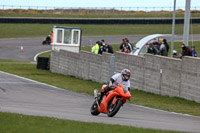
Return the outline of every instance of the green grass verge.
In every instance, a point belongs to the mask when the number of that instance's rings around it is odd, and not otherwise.
[[[112,132],[117,133],[145,133],[177,133],[179,132],[171,131],[166,131],[149,129],[137,128],[132,127],[128,126],[114,125],[98,123],[94,123],[80,122],[68,120],[60,120],[62,119],[44,117],[30,116],[17,114],[7,113],[0,112],[0,119],[1,123],[0,125],[1,133],[108,133]]]
[[[97,88],[100,92],[102,84],[96,83],[91,81],[79,79],[74,77],[61,75],[62,74],[56,74],[52,73],[49,71],[41,70],[37,70],[35,64],[19,64],[11,65],[7,63],[3,63],[1,60],[0,66],[0,70],[3,71],[11,73],[24,77],[28,78],[55,86],[73,91],[90,95],[93,95],[93,90]],[[193,101],[183,100],[185,99],[179,98],[171,98],[167,96],[162,96],[144,92],[135,89],[131,91],[132,97],[130,102],[135,104],[142,105],[158,109],[164,110],[181,113],[189,114],[193,115],[200,116],[200,111],[199,113],[200,108],[200,104]]]
[[[40,57],[50,57],[51,51],[47,52],[46,52],[38,55],[37,58]]]
[[[55,25],[59,26],[74,27],[79,27],[83,29],[83,36],[99,36],[104,35],[102,36],[109,35],[141,35],[158,34],[156,33],[165,34],[171,34],[172,25],[170,24],[127,24],[119,25],[115,24],[107,25],[97,25],[87,24],[83,25],[67,24],[7,24],[1,23],[3,24],[0,24],[1,29],[0,38],[25,38],[30,37],[28,38],[37,37],[46,37]],[[192,34],[200,34],[200,25],[198,24],[193,24],[192,27]],[[176,24],[175,33],[180,35],[183,34],[183,25],[181,24]],[[135,40],[129,40],[132,42]]]
[[[30,61],[16,60],[4,59],[0,59],[0,63],[32,63]]]

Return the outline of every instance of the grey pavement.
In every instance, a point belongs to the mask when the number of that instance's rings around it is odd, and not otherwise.
[[[108,117],[104,114],[100,114],[99,116],[92,116],[90,113],[90,107],[93,102],[93,97],[73,92],[41,83],[9,74],[0,71],[0,111],[5,112],[10,112],[24,114],[29,115],[46,116],[64,119],[88,122],[104,123],[125,125],[137,127],[149,128],[167,130],[171,130],[187,132],[194,132],[198,133],[200,130],[200,117],[196,117],[187,115],[184,115],[162,111],[145,107],[126,103],[120,110],[113,118]]]
[[[28,60],[33,61],[36,54],[47,50],[51,50],[51,46],[47,45],[42,45],[42,42],[44,38],[19,38],[17,39],[0,39],[0,59],[7,59],[24,60]],[[95,44],[96,41],[104,39],[108,44],[120,44],[122,39],[126,37],[132,42],[136,42],[143,38],[145,36],[143,35],[121,35],[117,36],[86,36],[82,37],[82,41],[81,45],[84,46],[90,45],[90,46]],[[190,36],[190,40],[195,40],[193,41],[200,40],[200,35],[192,35],[194,36]],[[183,36],[178,35],[175,37],[175,41],[179,41],[183,40],[182,37]],[[24,49],[24,52],[20,52],[20,49],[22,45]],[[171,39],[171,38],[167,38],[169,42]]]

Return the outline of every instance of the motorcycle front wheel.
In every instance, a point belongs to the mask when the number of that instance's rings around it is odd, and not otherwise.
[[[108,117],[113,117],[119,110],[122,104],[122,101],[118,99],[114,105],[111,103],[108,107],[108,115],[107,113]]]
[[[98,106],[95,100],[90,109],[90,111],[92,115],[97,115],[101,112],[98,112]]]

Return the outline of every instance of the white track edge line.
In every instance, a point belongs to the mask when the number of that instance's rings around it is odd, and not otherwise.
[[[64,89],[54,86],[44,83],[30,79],[16,75],[9,73],[1,71],[0,72],[1,73],[5,74],[15,77],[29,81],[39,84],[47,86],[60,90],[64,90]]]
[[[38,55],[51,51],[52,50],[46,50],[48,51],[44,51],[39,53],[34,56],[34,60],[36,63],[37,59],[36,61]]]
[[[186,116],[197,118],[200,118],[199,116],[195,116],[188,114],[180,113],[167,111],[159,109],[149,107],[140,105],[134,104],[135,106],[147,109],[152,110],[154,110],[162,112],[169,113],[177,115]]]

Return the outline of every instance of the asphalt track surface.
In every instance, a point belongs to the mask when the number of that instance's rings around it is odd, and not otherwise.
[[[51,50],[51,46],[47,45],[42,45],[42,42],[44,38],[28,38],[22,39],[24,38],[21,38],[17,39],[0,39],[0,59],[5,59],[24,60],[28,60],[32,61],[34,60],[34,56],[39,53],[44,51]],[[129,36],[131,35],[125,36],[125,35],[123,36],[94,36],[82,37],[82,41],[81,45],[83,46],[90,45],[90,46],[95,44],[96,41],[104,39],[108,44],[119,44],[121,43],[123,38],[127,37],[131,42],[136,42],[143,38],[145,36],[141,35],[135,36]],[[200,35],[193,35],[193,37],[190,37],[190,40],[200,40]],[[180,41],[182,40],[182,36],[176,36],[175,39],[175,41]],[[23,48],[24,52],[20,52],[21,46],[23,46]],[[171,38],[167,38],[169,42],[171,39]]]
[[[149,128],[167,130],[172,130],[188,132],[193,132],[200,133],[200,117],[193,116],[174,113],[158,110],[141,106],[126,103],[120,110],[116,116],[112,118],[108,118],[106,114],[101,114],[98,116],[92,116],[89,111],[90,107],[93,102],[93,97],[73,92],[41,83],[6,73],[0,71],[0,111],[17,113],[30,115],[45,116],[54,117],[64,119],[81,121],[86,122],[93,122],[113,124],[127,125],[137,127]],[[33,60],[34,55],[38,53],[44,51],[49,50],[52,48],[46,44],[45,46],[41,45],[43,38],[37,38],[31,39],[0,39],[0,58],[3,59],[4,58],[22,60]],[[104,39],[111,44],[120,43],[122,38],[126,37],[124,36],[119,36],[113,37],[109,36],[112,38],[106,37],[83,37],[83,45],[88,45],[88,40],[99,40]],[[135,36],[135,40],[143,38],[141,36]],[[24,48],[24,52],[20,52],[20,48],[22,45]],[[130,36],[127,36],[130,40],[134,37]],[[117,38],[119,41],[118,43]]]
[[[103,114],[98,115],[100,116],[92,116],[89,110],[91,105],[94,100],[93,97],[73,92],[41,83],[9,74],[0,71],[0,111],[7,112],[11,112],[30,115],[45,116],[78,121],[103,123],[114,124],[127,125],[137,127],[150,128],[166,130],[173,130],[189,132],[200,132],[200,117],[196,117],[178,114],[163,111],[144,107],[126,103],[116,115],[112,118],[107,117],[107,115]]]

